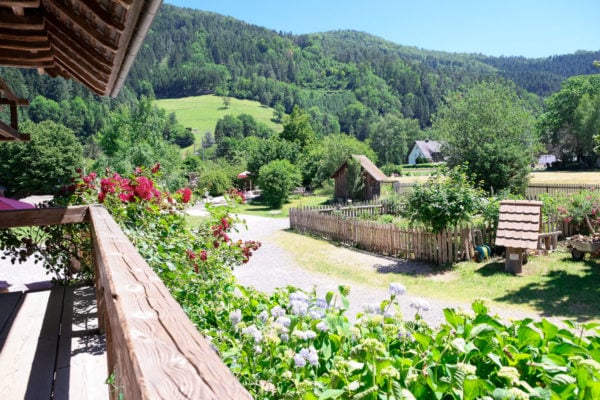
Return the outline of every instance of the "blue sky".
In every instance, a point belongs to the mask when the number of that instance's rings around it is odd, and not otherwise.
[[[353,29],[373,34],[399,44],[433,50],[512,56],[539,57],[572,53],[578,50],[600,50],[600,0],[594,0],[318,0],[266,0],[262,1],[234,0],[165,0],[166,3],[214,12],[267,28],[297,34],[319,32],[342,29]]]

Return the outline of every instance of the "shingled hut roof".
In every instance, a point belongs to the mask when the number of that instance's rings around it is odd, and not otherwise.
[[[500,213],[495,244],[500,246],[504,246],[510,248],[536,249],[540,230],[542,202],[538,201],[514,200],[505,200],[500,203]]]
[[[376,180],[380,182],[387,180],[387,176],[365,155],[352,155],[352,158],[359,162],[363,169],[368,173]],[[338,170],[342,169],[346,164],[345,162]],[[332,175],[334,176],[338,173],[337,172]]]

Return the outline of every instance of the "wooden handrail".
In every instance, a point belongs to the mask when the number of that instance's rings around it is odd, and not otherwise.
[[[88,206],[71,206],[69,207],[42,208],[0,211],[0,229],[33,226],[56,225],[64,224],[88,222]]]
[[[140,255],[104,207],[100,206],[90,206],[89,211],[96,271],[99,319],[103,320],[106,333],[109,358],[109,371],[115,375],[115,387],[123,392],[125,399],[250,399],[251,397],[227,368],[171,295],[161,280]]]
[[[252,399],[250,395],[224,364],[205,338],[201,335],[161,280],[140,255],[105,208],[99,205],[88,206],[7,211],[0,212],[0,228],[40,225],[89,222],[90,226],[96,277],[96,290],[100,327],[106,334],[108,366],[107,377],[112,375],[114,379],[110,397],[117,400],[121,395],[127,400],[148,399]]]

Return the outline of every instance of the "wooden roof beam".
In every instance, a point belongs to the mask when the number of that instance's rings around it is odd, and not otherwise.
[[[0,141],[30,141],[30,134],[21,133],[17,130],[6,124],[2,121],[0,121]]]
[[[56,63],[60,66],[60,68],[68,72],[71,76],[71,77],[75,78],[89,87],[93,91],[97,94],[102,95],[107,95],[106,82],[98,79],[84,69],[75,65],[67,65],[59,59],[56,59]]]
[[[95,47],[87,43],[78,36],[73,33],[73,29],[66,26],[66,24],[53,15],[46,15],[46,28],[51,35],[56,35],[61,37],[63,42],[65,41],[65,37],[71,38],[73,43],[78,43],[80,48],[92,48],[97,51]],[[95,38],[96,44],[103,48],[104,50],[113,54],[118,51],[118,44],[109,40],[104,35],[97,35],[97,32],[90,32],[82,27],[77,25],[93,37],[95,33],[96,33]],[[52,40],[51,36],[49,40]]]
[[[54,59],[54,54],[50,51],[45,51],[35,52],[15,50],[4,50],[1,55],[3,65],[10,66],[24,67],[45,66],[51,66]]]
[[[11,8],[15,7],[22,8],[39,8],[42,1],[38,0],[0,0],[0,7]]]
[[[104,30],[98,28],[97,24],[92,23],[95,21],[89,20],[80,15],[74,13],[72,8],[68,7],[59,0],[49,0],[45,5],[50,13],[46,12],[46,18],[48,18],[49,14],[53,14],[59,20],[58,15],[67,19],[72,23],[83,30],[92,37],[96,39],[102,38],[106,40],[106,36],[103,31],[115,31],[120,34],[122,33],[125,28],[124,26],[119,27],[112,24],[104,24]],[[102,22],[98,17],[99,22]],[[102,33],[99,36],[98,33]]]
[[[55,48],[64,48],[73,49],[72,52],[78,54],[80,58],[84,58],[94,62],[95,67],[107,73],[110,73],[113,64],[106,54],[102,54],[98,49],[89,45],[78,38],[67,35],[64,32],[61,28],[54,25],[54,22],[48,22],[47,28],[53,44]],[[105,49],[112,57],[115,53],[110,49]]]
[[[98,1],[90,0],[80,0],[80,4],[87,9],[87,10],[95,15],[108,27],[121,33],[125,28],[122,22],[116,19],[109,13],[96,2]]]
[[[48,39],[47,35],[44,31],[36,30],[24,30],[4,29],[0,29],[0,41],[18,41],[22,43],[47,41]]]
[[[51,49],[49,41],[45,37],[44,39],[36,42],[34,41],[30,41],[24,42],[16,40],[0,40],[0,50],[20,50],[33,52],[44,51],[50,51]]]
[[[45,29],[44,20],[43,16],[38,12],[32,13],[28,15],[19,16],[8,10],[0,8],[0,28],[12,29],[19,30],[31,30],[42,31]]]

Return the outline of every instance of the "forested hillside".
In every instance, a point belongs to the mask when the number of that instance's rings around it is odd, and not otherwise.
[[[404,118],[417,118],[422,128],[428,126],[444,95],[471,83],[504,77],[513,81],[521,88],[541,96],[546,96],[560,89],[560,83],[569,76],[594,73],[592,60],[600,58],[600,52],[558,56],[545,59],[529,59],[510,57],[495,58],[478,55],[458,54],[430,51],[398,45],[365,33],[353,31],[342,31],[301,35],[279,33],[216,14],[164,5],[155,21],[128,81],[136,92],[145,92],[151,85],[157,98],[181,97],[209,93],[214,93],[255,100],[272,107],[282,107],[289,114],[295,105],[307,110],[317,106],[324,120],[336,118],[343,131],[362,138],[368,136],[368,132],[360,132],[377,116],[400,111]]]
[[[76,82],[37,74],[35,70],[0,68],[0,74],[18,96],[29,99],[30,106],[21,108],[20,119],[38,124],[40,137],[54,131],[77,137],[82,146],[82,159],[91,170],[110,168],[122,173],[138,166],[150,167],[158,161],[170,187],[177,187],[191,175],[200,176],[200,185],[217,193],[231,186],[239,171],[248,170],[258,176],[261,168],[274,161],[286,160],[300,172],[302,184],[321,185],[350,154],[366,154],[379,165],[394,171],[405,162],[414,140],[437,139],[448,141],[448,135],[465,136],[466,128],[454,133],[442,120],[467,103],[473,126],[490,128],[490,134],[484,139],[477,137],[483,130],[475,129],[471,143],[504,137],[514,123],[490,104],[499,98],[528,111],[520,130],[537,136],[518,139],[530,158],[536,153],[549,152],[586,167],[596,165],[592,132],[596,132],[599,88],[592,61],[600,59],[600,52],[584,52],[538,59],[447,53],[398,45],[369,34],[350,30],[299,35],[272,31],[224,16],[165,4],[161,7],[120,95],[116,98],[99,98]],[[218,121],[212,129],[195,134],[177,121],[176,115],[158,107],[154,99],[179,98],[206,94],[222,96],[224,110],[233,98],[255,100],[274,109],[273,119],[282,125],[282,133],[274,131],[247,114],[231,115]],[[202,160],[187,156],[184,164],[179,156],[181,149],[193,145],[202,151]],[[465,102],[468,92],[490,94],[488,102]],[[0,183],[14,181],[15,167],[0,172]],[[498,154],[509,148],[502,142],[486,152]],[[9,120],[8,108],[0,108],[1,120]]]

